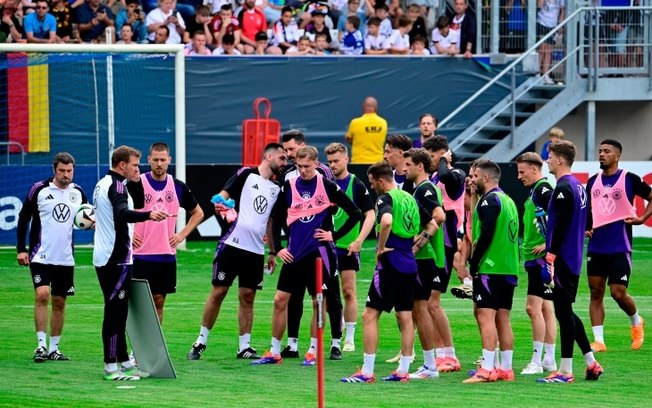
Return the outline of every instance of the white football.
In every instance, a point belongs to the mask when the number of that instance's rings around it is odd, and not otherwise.
[[[95,223],[95,210],[92,204],[86,203],[82,203],[79,207],[75,215],[73,223],[78,228],[83,230],[91,228]]]

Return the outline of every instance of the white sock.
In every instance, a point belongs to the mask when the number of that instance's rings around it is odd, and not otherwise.
[[[290,337],[288,337],[288,341],[287,344],[290,348],[291,351],[298,351],[298,338]]]
[[[456,356],[455,348],[451,346],[452,347],[444,347],[443,349],[443,353],[445,357],[448,357],[455,358]]]
[[[505,350],[500,352],[501,356],[501,369],[504,370],[511,370],[512,368],[512,364],[513,350]]]
[[[637,326],[641,324],[640,316],[639,316],[638,312],[635,312],[635,314],[631,316],[629,316],[631,321],[631,326]]]
[[[597,342],[603,343],[604,345],[604,328],[603,324],[598,326],[592,326],[593,336],[594,334],[594,340]]]
[[[341,339],[337,338],[339,339],[332,339],[331,342],[331,348],[334,347],[338,349],[342,348],[341,347]]]
[[[555,350],[556,346],[554,343],[550,344],[548,343],[544,343],[544,345],[545,353],[543,361],[547,364],[545,365],[551,365],[555,364],[556,359],[555,356]]]
[[[440,359],[445,357],[444,348],[435,348],[435,354],[437,359]]]
[[[363,374],[369,376],[373,374],[374,370],[376,354],[368,354],[364,353],[363,356],[363,366],[361,370]]]
[[[46,332],[42,331],[37,331],[37,335],[38,347],[42,347],[47,348],[47,344],[46,337],[47,337]]]
[[[316,355],[317,349],[317,338],[313,337],[311,337],[310,340],[310,347],[308,351],[308,353],[310,353]]]
[[[496,354],[495,350],[489,350],[483,349],[482,352],[483,357],[482,364],[482,368],[488,371],[490,371],[495,368],[494,367],[495,356]]]
[[[201,345],[206,345],[208,336],[209,336],[210,331],[207,327],[203,326],[201,326],[200,331],[200,333],[196,341],[196,343],[203,344]]]
[[[593,352],[592,351],[585,354],[584,355],[584,359],[587,366],[587,367],[592,365],[596,360],[595,360]]]
[[[543,343],[539,341],[533,341],[533,353],[531,361],[531,363],[541,366],[542,357],[543,351]]]
[[[497,347],[494,351],[494,368],[496,368],[497,369],[501,367],[500,358],[499,360],[500,354],[500,349]]]
[[[128,360],[126,361],[121,363],[121,367],[125,369],[129,369],[134,367],[134,365]]]
[[[250,341],[251,335],[250,333],[246,333],[240,336],[239,337],[239,348],[238,352],[240,352],[250,347]]]
[[[105,371],[110,372],[114,372],[118,371],[118,368],[117,363],[107,363],[109,364],[105,364]]]
[[[560,371],[564,374],[572,374],[573,371],[572,366],[572,358],[561,358],[560,369]]]
[[[271,342],[270,352],[274,355],[276,356],[280,355],[281,341],[282,340],[278,339],[272,337]]]
[[[354,342],[354,338],[356,327],[356,322],[345,322],[346,334],[345,341],[348,342]]]
[[[435,371],[436,371],[435,354],[435,350],[433,349],[429,349],[431,350],[423,350],[424,362],[424,366],[429,369]]]
[[[413,356],[401,356],[400,360],[399,361],[399,366],[397,370],[397,373],[402,374],[408,373],[409,372],[410,364],[412,357]]]
[[[467,277],[463,279],[463,284],[470,285],[468,286],[473,286],[473,282],[471,278]]]
[[[51,336],[50,339],[49,353],[51,353],[58,350],[60,340],[60,336]]]

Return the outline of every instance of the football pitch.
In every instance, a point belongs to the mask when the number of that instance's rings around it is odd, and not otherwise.
[[[316,367],[302,367],[299,359],[285,359],[280,366],[251,366],[247,360],[237,360],[237,288],[232,288],[223,305],[217,323],[208,340],[208,347],[199,361],[188,361],[185,357],[198,334],[205,300],[209,292],[214,242],[189,242],[187,250],[179,252],[177,293],[168,297],[163,328],[172,360],[178,375],[177,380],[145,379],[135,382],[103,382],[102,344],[101,340],[102,296],[91,261],[92,253],[89,248],[76,248],[75,295],[67,302],[66,321],[60,347],[73,361],[36,364],[31,359],[36,345],[33,318],[33,290],[28,269],[17,265],[14,249],[0,249],[0,374],[0,406],[89,406],[257,407],[316,407]],[[652,370],[652,333],[639,351],[630,350],[629,320],[607,293],[605,334],[608,352],[595,355],[606,371],[597,383],[584,381],[584,362],[576,346],[574,356],[575,384],[536,384],[535,377],[519,375],[521,369],[530,361],[532,344],[529,318],[525,312],[526,276],[522,274],[516,292],[511,319],[515,335],[514,368],[516,379],[512,383],[461,384],[482,350],[470,300],[460,300],[447,293],[442,296],[442,303],[451,322],[456,350],[462,366],[462,372],[442,374],[438,379],[414,381],[406,383],[344,384],[338,379],[353,374],[362,364],[362,322],[359,316],[355,352],[345,353],[342,361],[325,361],[325,400],[328,407],[515,406],[532,407],[568,406],[602,407],[606,406],[635,407],[652,406],[652,388],[648,383]],[[648,320],[648,332],[652,327],[652,239],[635,239],[633,256],[634,264],[630,289],[641,315]],[[276,273],[265,277],[264,290],[257,294],[252,344],[261,354],[269,348],[272,304],[279,268]],[[396,354],[399,348],[399,335],[393,313],[381,316],[380,338],[376,367],[377,380],[398,366],[383,362]],[[363,266],[357,277],[360,317],[373,271],[373,242],[367,241],[362,253]],[[588,287],[583,273],[575,310],[583,321],[592,340],[588,315]],[[301,354],[309,347],[310,306],[306,300],[299,344]],[[416,343],[416,362],[410,367],[413,372],[423,361],[420,345]],[[326,349],[330,347],[330,332],[327,326],[324,337]],[[559,339],[556,358],[559,365]]]

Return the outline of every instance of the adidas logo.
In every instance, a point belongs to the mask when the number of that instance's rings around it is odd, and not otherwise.
[[[441,283],[441,281],[439,277],[437,275],[433,280],[433,282],[436,282]]]
[[[548,188],[544,186],[545,187],[542,187],[541,193],[544,194],[548,192],[549,191],[551,190],[549,189]]]
[[[383,204],[382,198],[381,200],[380,198],[377,202],[378,205]]]
[[[163,202],[163,200],[160,196],[157,200],[157,202]]]
[[[549,287],[543,292],[547,294],[551,294],[552,292],[552,291]]]
[[[424,197],[427,197],[433,195],[431,191],[429,189],[424,195]]]
[[[76,292],[74,290],[74,286],[72,286],[68,289],[67,293],[72,293]]]
[[[561,191],[557,196],[556,198],[559,199],[564,199],[565,197]]]
[[[45,200],[52,200],[55,198],[51,195],[53,194],[49,194],[46,198],[45,196]]]
[[[482,299],[481,295],[479,293],[476,298],[476,301],[481,301]]]
[[[483,200],[482,204],[481,202],[481,206],[487,206],[488,204],[486,200]]]
[[[251,187],[254,189],[259,190],[259,188],[257,184],[255,184]]]
[[[623,275],[620,280],[623,281],[628,281],[627,275]]]

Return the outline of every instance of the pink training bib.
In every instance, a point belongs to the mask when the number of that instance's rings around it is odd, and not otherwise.
[[[151,221],[141,222],[134,225],[134,234],[138,236],[142,239],[142,245],[133,251],[135,255],[172,255],[176,253],[176,249],[170,246],[169,239],[175,232],[176,217],[169,217],[165,220],[160,222]],[[158,191],[153,188],[147,178],[145,173],[140,176],[143,187],[145,200],[143,211],[154,211],[152,210],[164,211],[170,215],[178,214],[180,207],[172,175],[168,175],[165,187],[162,191]]]
[[[598,174],[591,189],[591,197],[592,201],[591,210],[594,229],[613,222],[623,220],[628,217],[635,216],[636,212],[635,208],[630,202],[627,196],[625,183],[627,171],[623,170],[614,186],[609,187],[605,187],[602,182],[603,172]]]

